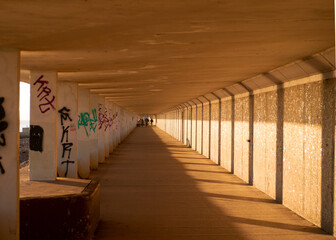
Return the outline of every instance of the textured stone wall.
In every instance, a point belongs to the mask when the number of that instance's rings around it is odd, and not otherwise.
[[[197,105],[197,146],[196,150],[200,153],[202,153],[202,145],[203,139],[202,134],[203,130],[202,123],[203,125],[202,116],[202,104],[198,104],[200,105]]]
[[[219,101],[217,100],[211,102],[211,140],[210,142],[211,146],[210,151],[210,159],[216,163],[218,164],[219,162],[218,156],[219,156],[219,112]]]
[[[192,140],[192,111],[191,107],[188,107],[188,131],[187,138],[189,142],[189,146],[191,146]]]
[[[321,155],[322,148],[321,144],[322,138],[321,118],[322,114],[322,94],[322,82],[313,83],[295,86],[284,89],[284,116],[283,163],[284,174],[283,179],[283,203],[297,213],[311,221],[320,227],[321,203]]]
[[[235,98],[235,124],[234,122],[235,127],[234,132],[235,132],[234,141],[234,173],[243,180],[247,182],[249,181],[249,140],[250,142],[249,135],[249,96],[239,96]]]
[[[183,109],[183,124],[182,128],[183,134],[183,143],[186,144],[187,144],[187,109],[185,109],[187,108]]]
[[[336,167],[335,160],[336,156],[335,129],[335,79],[324,80],[310,77],[259,90],[249,93],[223,98],[221,102],[221,112],[218,102],[213,101],[211,105],[211,114],[209,118],[209,103],[199,104],[197,108],[197,116],[192,114],[193,123],[197,126],[197,135],[195,127],[191,127],[193,135],[197,141],[195,145],[197,150],[208,158],[210,145],[211,158],[215,163],[220,149],[220,164],[246,182],[253,185],[306,219],[330,233],[335,229],[334,211],[336,213],[336,195],[334,190],[336,183],[335,173]],[[218,147],[218,130],[221,135],[221,143]],[[219,131],[219,111],[221,116],[221,127]],[[183,127],[186,137],[186,120]],[[209,142],[209,119],[211,125]]]
[[[276,152],[277,142],[277,91],[272,91],[270,92],[262,93],[254,95],[254,129],[253,136],[254,134],[253,151],[253,182],[255,186],[273,198],[275,198],[276,183],[276,158],[277,150]]]
[[[209,119],[209,103],[204,103],[203,106],[203,155],[207,157],[209,157]]]
[[[195,151],[196,150],[197,138],[197,121],[196,117],[197,113],[196,110],[197,112],[196,106],[193,106],[192,109],[192,119],[191,117],[192,121],[191,123],[192,125],[192,139],[191,137],[192,147]]]
[[[233,153],[232,149],[233,145],[233,137],[232,132],[233,128],[232,128],[234,121],[233,117],[232,110],[233,103],[232,98],[227,98],[222,100],[221,107],[221,166],[231,172],[233,171],[232,165]]]

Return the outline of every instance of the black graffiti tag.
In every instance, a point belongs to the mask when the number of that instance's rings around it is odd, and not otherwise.
[[[55,110],[53,103],[55,99],[55,97],[56,96],[52,95],[50,100],[50,98],[48,98],[51,94],[52,92],[50,88],[46,85],[49,83],[47,80],[43,80],[44,75],[41,75],[34,83],[33,85],[39,84],[39,89],[36,91],[40,93],[37,95],[37,97],[41,103],[39,104],[39,108],[41,112],[41,113],[45,113],[49,111],[51,108]]]
[[[1,160],[0,163],[0,173],[3,174],[5,173],[5,170],[2,165]],[[0,161],[2,158],[3,157],[0,157]]]
[[[2,105],[4,102],[4,97],[0,97],[0,146],[6,146],[6,139],[4,133],[1,133],[8,128],[8,123],[2,119],[6,118],[4,117],[6,116],[4,107]],[[1,174],[5,174],[5,170],[1,162],[1,160],[0,163],[0,172]],[[0,155],[0,160],[3,158]]]
[[[64,107],[58,111],[60,115],[62,128],[62,135],[61,142],[63,150],[62,151],[62,158],[65,158],[66,153],[67,155],[67,160],[61,162],[62,166],[64,164],[66,164],[66,170],[64,175],[67,176],[69,167],[69,163],[74,164],[75,162],[69,160],[71,156],[71,152],[73,144],[74,143],[69,142],[68,136],[69,134],[69,125],[65,126],[64,124],[66,124],[64,122],[68,120],[71,122],[72,120],[70,117],[69,112],[70,114],[70,109]]]
[[[69,115],[70,109],[68,109],[65,107],[64,107],[58,111],[60,113],[61,117],[61,124],[63,127],[63,120],[65,120],[69,119],[71,122],[72,120]]]

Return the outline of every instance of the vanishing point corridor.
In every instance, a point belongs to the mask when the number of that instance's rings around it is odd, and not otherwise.
[[[94,239],[124,239],[135,240],[140,239],[149,240],[158,239],[163,240],[168,239],[195,240],[232,239],[236,240],[247,239],[297,240],[322,239],[335,239],[312,224],[278,203],[254,187],[247,184],[221,167],[176,140],[156,127],[135,128],[130,135],[113,153],[94,174],[101,182],[101,220]]]

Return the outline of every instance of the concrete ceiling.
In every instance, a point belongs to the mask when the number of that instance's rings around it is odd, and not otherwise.
[[[101,93],[113,101],[135,113],[158,113],[178,104],[215,90],[229,86],[299,59],[306,57],[334,46],[334,13],[332,0],[242,0],[238,1],[226,0],[100,0],[74,1],[66,0],[50,1],[42,0],[14,1],[0,1],[0,48],[17,48],[22,50],[21,69],[26,70],[55,70],[59,72],[59,80],[75,81],[97,93]]]

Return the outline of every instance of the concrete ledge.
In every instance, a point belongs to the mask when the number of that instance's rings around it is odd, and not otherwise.
[[[99,181],[91,180],[81,193],[57,196],[31,197],[20,198],[20,239],[60,239],[64,240],[69,239],[79,239],[81,240],[92,239],[94,232],[97,228],[100,216],[100,185]]]

